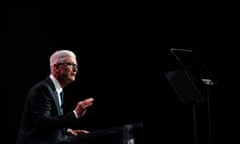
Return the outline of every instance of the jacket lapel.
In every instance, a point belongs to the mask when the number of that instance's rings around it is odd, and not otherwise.
[[[53,83],[50,78],[47,78],[47,83],[48,81],[51,90],[50,91],[52,97],[54,101],[56,107],[59,115],[61,115],[61,109],[58,98],[58,95]]]

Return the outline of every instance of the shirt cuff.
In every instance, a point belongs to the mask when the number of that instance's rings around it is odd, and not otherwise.
[[[74,109],[73,112],[76,118],[78,119],[78,116],[76,111]]]
[[[73,130],[70,128],[69,128],[67,129],[67,133],[69,133]]]

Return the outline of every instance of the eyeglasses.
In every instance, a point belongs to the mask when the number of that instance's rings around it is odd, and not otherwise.
[[[78,65],[70,62],[65,62],[67,63],[58,63],[58,65],[64,65],[69,66],[69,67],[78,69],[80,67]]]

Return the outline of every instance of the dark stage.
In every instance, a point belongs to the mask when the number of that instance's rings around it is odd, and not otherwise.
[[[88,97],[94,96],[95,100],[94,105],[82,119],[82,123],[79,127],[92,131],[119,126],[126,124],[139,122],[143,123],[143,128],[136,132],[136,144],[148,144],[152,143],[171,144],[179,143],[194,144],[194,130],[197,130],[198,144],[208,144],[231,143],[232,123],[232,107],[231,102],[234,95],[229,92],[231,88],[229,82],[228,75],[232,61],[231,55],[235,55],[231,42],[231,19],[223,1],[180,2],[169,3],[125,3],[83,2],[79,4],[56,4],[52,5],[34,4],[30,6],[22,4],[10,4],[8,8],[8,45],[6,49],[7,65],[7,77],[6,87],[8,102],[8,128],[12,131],[10,143],[15,143],[17,133],[20,122],[21,113],[27,92],[34,83],[49,75],[49,57],[52,52],[58,49],[70,49],[77,53],[80,67],[76,82],[66,87],[66,99],[68,110],[72,110],[78,100]],[[194,128],[193,112],[190,104],[182,102],[171,86],[163,73],[169,71],[183,69],[181,64],[171,52],[170,48],[189,49],[194,51],[218,81],[216,85],[208,87],[209,96],[205,87],[200,85],[200,90],[205,99],[196,105],[197,129]]]

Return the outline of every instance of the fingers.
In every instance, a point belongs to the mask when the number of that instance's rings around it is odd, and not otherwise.
[[[83,106],[88,107],[92,105],[94,100],[93,98],[88,98],[82,101],[83,102]]]
[[[88,98],[83,101],[92,102],[95,100],[92,98]]]
[[[90,132],[86,130],[85,130],[76,130],[74,131],[78,134],[86,134]]]
[[[76,136],[77,135],[82,134],[86,134],[90,132],[86,130],[78,130],[80,129],[76,130],[72,130],[72,129],[68,131],[68,134]]]
[[[95,100],[93,98],[89,98],[82,101],[79,101],[77,105],[82,108],[85,109],[89,107],[93,104],[93,100]]]
[[[83,116],[88,108],[93,104],[94,99],[92,98],[88,98],[84,100],[78,102],[76,107],[75,110],[79,117]]]

